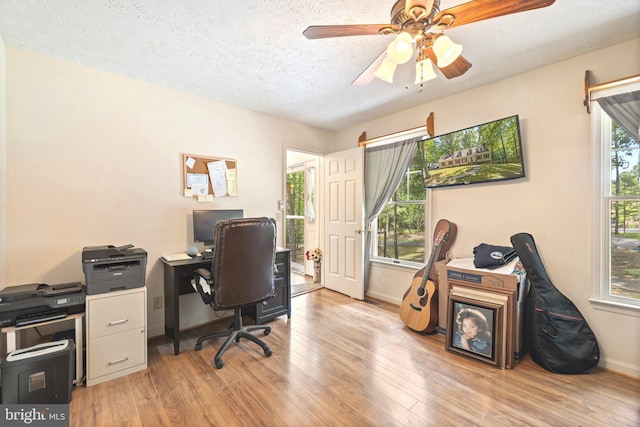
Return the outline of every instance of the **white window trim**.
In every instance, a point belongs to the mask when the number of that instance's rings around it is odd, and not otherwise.
[[[402,260],[389,257],[385,257],[372,253],[377,243],[377,235],[376,238],[372,239],[372,247],[370,248],[371,254],[371,260],[383,264],[387,264],[399,266],[403,266],[420,269],[425,266],[425,263],[420,263],[412,261]],[[399,204],[421,204],[426,208],[426,200],[411,200],[413,201],[395,202]],[[378,217],[372,224],[372,230],[377,230],[378,223],[377,225]],[[431,243],[428,241],[425,231],[425,251]],[[425,225],[429,225],[426,218],[426,209],[425,212]]]
[[[594,309],[602,310],[636,317],[640,317],[640,301],[635,301],[625,298],[610,295],[608,287],[610,280],[609,263],[610,237],[609,228],[605,230],[605,217],[610,222],[609,202],[611,198],[610,192],[611,184],[603,182],[603,177],[609,175],[610,169],[610,143],[602,143],[605,136],[609,138],[611,134],[610,121],[596,100],[601,97],[609,96],[630,91],[640,90],[640,83],[636,83],[593,92],[591,99],[591,133],[593,157],[593,169],[592,180],[593,196],[592,231],[593,240],[591,270],[591,294],[589,300]]]

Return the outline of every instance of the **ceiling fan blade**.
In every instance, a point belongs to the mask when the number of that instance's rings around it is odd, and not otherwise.
[[[553,4],[556,0],[475,0],[442,11],[434,17],[434,26],[439,26],[443,29],[450,28],[497,17],[549,6]],[[453,20],[449,17],[453,15]]]
[[[400,29],[398,25],[390,24],[365,24],[361,25],[325,25],[311,26],[304,30],[303,34],[306,38],[311,39],[327,38],[352,36],[375,35],[397,33]]]
[[[368,84],[372,82],[375,77],[374,73],[380,66],[384,60],[386,56],[386,48],[354,81],[353,79],[352,85],[359,86],[363,86]]]
[[[467,72],[473,65],[468,61],[461,55],[452,63],[446,67],[438,68],[447,79],[450,79],[461,76]]]

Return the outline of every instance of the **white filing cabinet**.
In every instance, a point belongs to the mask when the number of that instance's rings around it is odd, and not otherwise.
[[[86,346],[87,364],[86,387],[136,372],[147,368],[147,331],[146,286],[132,289],[86,296],[86,306],[87,338]]]

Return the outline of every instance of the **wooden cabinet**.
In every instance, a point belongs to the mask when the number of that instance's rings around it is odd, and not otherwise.
[[[86,385],[90,386],[136,372],[147,368],[147,307],[146,286],[132,289],[86,296],[86,303],[87,341],[86,345],[87,363]]]
[[[275,296],[267,300],[263,303],[259,303],[254,307],[243,309],[243,313],[248,315],[255,320],[257,324],[263,323],[285,314],[290,318],[291,316],[291,296],[290,273],[290,251],[286,249],[279,249],[276,253],[276,263],[277,271],[275,277]]]

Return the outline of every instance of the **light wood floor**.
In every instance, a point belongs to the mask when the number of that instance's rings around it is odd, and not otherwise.
[[[220,371],[213,366],[213,358],[223,339],[208,342],[199,353],[192,349],[197,337],[213,330],[211,325],[186,332],[179,355],[174,357],[171,343],[163,337],[148,343],[148,370],[88,388],[80,386],[73,390],[70,412],[70,426],[439,426],[640,426],[640,381],[598,369],[587,375],[574,376],[551,374],[535,364],[528,356],[512,370],[501,370],[446,351],[442,335],[419,335],[403,327],[395,306],[378,306],[349,298],[326,289],[294,297],[292,318],[281,317],[271,322],[272,333],[264,338],[273,351],[273,356],[267,359],[257,345],[243,340],[224,355],[225,365]],[[223,329],[226,325],[213,325]]]

